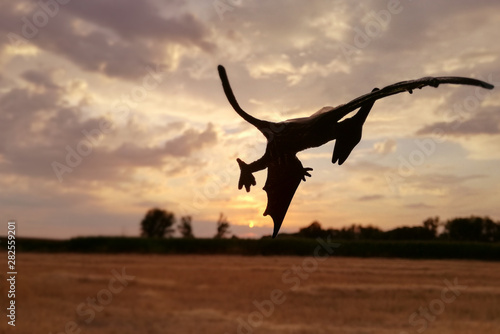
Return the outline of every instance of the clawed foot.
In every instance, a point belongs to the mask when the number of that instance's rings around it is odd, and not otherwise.
[[[303,172],[302,179],[303,181],[307,181],[306,180],[305,176],[311,177],[311,174],[309,174],[309,170],[310,171],[314,170],[311,168],[303,168]]]
[[[238,185],[238,189],[242,189],[243,185],[248,193],[249,192],[252,185],[256,186],[256,181],[254,176],[253,175],[249,170],[249,168],[247,164],[238,158],[237,157],[237,161],[239,165],[241,171],[239,180]]]

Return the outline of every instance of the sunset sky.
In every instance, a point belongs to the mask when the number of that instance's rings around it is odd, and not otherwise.
[[[483,79],[497,86],[492,92],[469,86],[445,85],[390,97],[376,102],[364,127],[363,139],[343,166],[330,164],[334,142],[298,154],[305,167],[313,167],[312,177],[300,185],[280,231],[291,233],[317,219],[324,227],[338,228],[352,224],[371,224],[387,229],[403,225],[417,225],[431,215],[444,219],[475,214],[500,220],[500,1],[294,1],[220,0],[212,1],[60,0],[24,1],[1,1],[0,7],[0,219],[16,219],[20,236],[62,238],[84,235],[139,235],[139,222],[149,208],[158,207],[174,212],[177,216],[192,215],[196,237],[212,237],[220,211],[227,216],[234,234],[253,238],[272,233],[272,218],[262,216],[267,198],[263,188],[267,172],[256,172],[257,184],[249,193],[237,189],[239,174],[236,157],[249,163],[264,154],[265,137],[236,114],[225,98],[217,72],[217,64],[224,64],[240,106],[255,117],[275,121],[310,115],[323,107],[343,104],[378,87],[425,76],[463,76]]]

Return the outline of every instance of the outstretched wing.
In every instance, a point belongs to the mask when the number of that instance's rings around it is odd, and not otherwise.
[[[268,166],[268,174],[264,189],[267,193],[268,199],[268,203],[263,216],[270,215],[274,223],[274,228],[272,237],[275,238],[278,233],[290,204],[297,188],[302,180],[305,181],[305,176],[311,176],[308,172],[313,168],[304,168],[299,159],[294,155],[286,155],[272,161]]]
[[[409,92],[410,94],[416,89],[420,89],[426,86],[430,86],[436,88],[440,85],[443,84],[469,85],[481,87],[487,89],[493,89],[494,86],[486,82],[475,79],[463,77],[424,77],[419,79],[399,82],[385,87],[381,89],[361,96],[343,105],[341,105],[327,112],[317,116],[317,120],[322,122],[337,121],[356,109],[370,102],[393,95],[404,92]]]
[[[332,157],[332,163],[334,164],[338,161],[338,165],[342,165],[349,156],[353,149],[360,141],[362,137],[362,128],[364,123],[374,104],[375,100],[372,100],[361,107],[359,111],[352,117],[342,121],[337,124],[337,136]],[[378,88],[374,88],[372,92],[378,91]]]

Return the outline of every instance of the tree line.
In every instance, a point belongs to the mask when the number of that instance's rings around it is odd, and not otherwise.
[[[372,225],[364,226],[355,224],[337,229],[331,228],[323,229],[320,223],[316,221],[312,222],[309,226],[301,228],[295,233],[281,233],[280,237],[323,238],[329,238],[347,240],[442,240],[488,242],[500,242],[500,222],[495,222],[491,218],[474,216],[455,218],[442,222],[438,216],[428,218],[422,222],[421,226],[404,226],[385,231]],[[141,236],[161,238],[172,237],[176,229],[180,233],[182,238],[194,238],[191,216],[182,216],[178,225],[174,213],[154,207],[148,211],[141,222]],[[228,237],[230,224],[226,216],[221,212],[216,223],[215,239],[220,239]]]
[[[192,216],[184,216],[180,218],[180,222],[176,225],[176,218],[174,213],[157,208],[153,208],[148,211],[140,223],[141,227],[141,236],[146,237],[154,237],[158,238],[171,237],[176,230],[172,226],[176,226],[178,231],[181,234],[182,238],[194,238],[192,223]],[[215,239],[225,238],[230,232],[229,228],[230,224],[225,215],[221,212],[218,221],[217,220]]]
[[[323,230],[320,223],[315,221],[308,226],[300,229],[299,232],[287,235],[291,236],[311,238],[325,238],[329,236],[335,239],[354,240],[441,240],[488,242],[500,242],[500,222],[495,222],[491,218],[487,217],[470,216],[450,219],[441,223],[439,217],[430,217],[423,221],[421,226],[406,226],[398,227],[388,231],[384,231],[377,227],[369,225],[365,226],[353,224],[353,225],[339,229],[328,228]]]

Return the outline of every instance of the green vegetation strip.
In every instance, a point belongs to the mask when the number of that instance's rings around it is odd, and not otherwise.
[[[79,237],[68,240],[24,239],[17,239],[17,251],[22,252],[63,252],[86,253],[146,253],[169,254],[223,254],[246,255],[281,255],[312,256],[319,243],[314,239],[288,237],[273,239],[266,238],[260,239],[187,239],[171,238],[167,239],[130,237]],[[435,240],[429,241],[397,241],[375,240],[331,240],[341,246],[335,249],[334,255],[339,256],[374,257],[386,257],[426,259],[467,259],[500,260],[500,243],[459,242]],[[6,238],[0,238],[0,248],[5,250]]]

